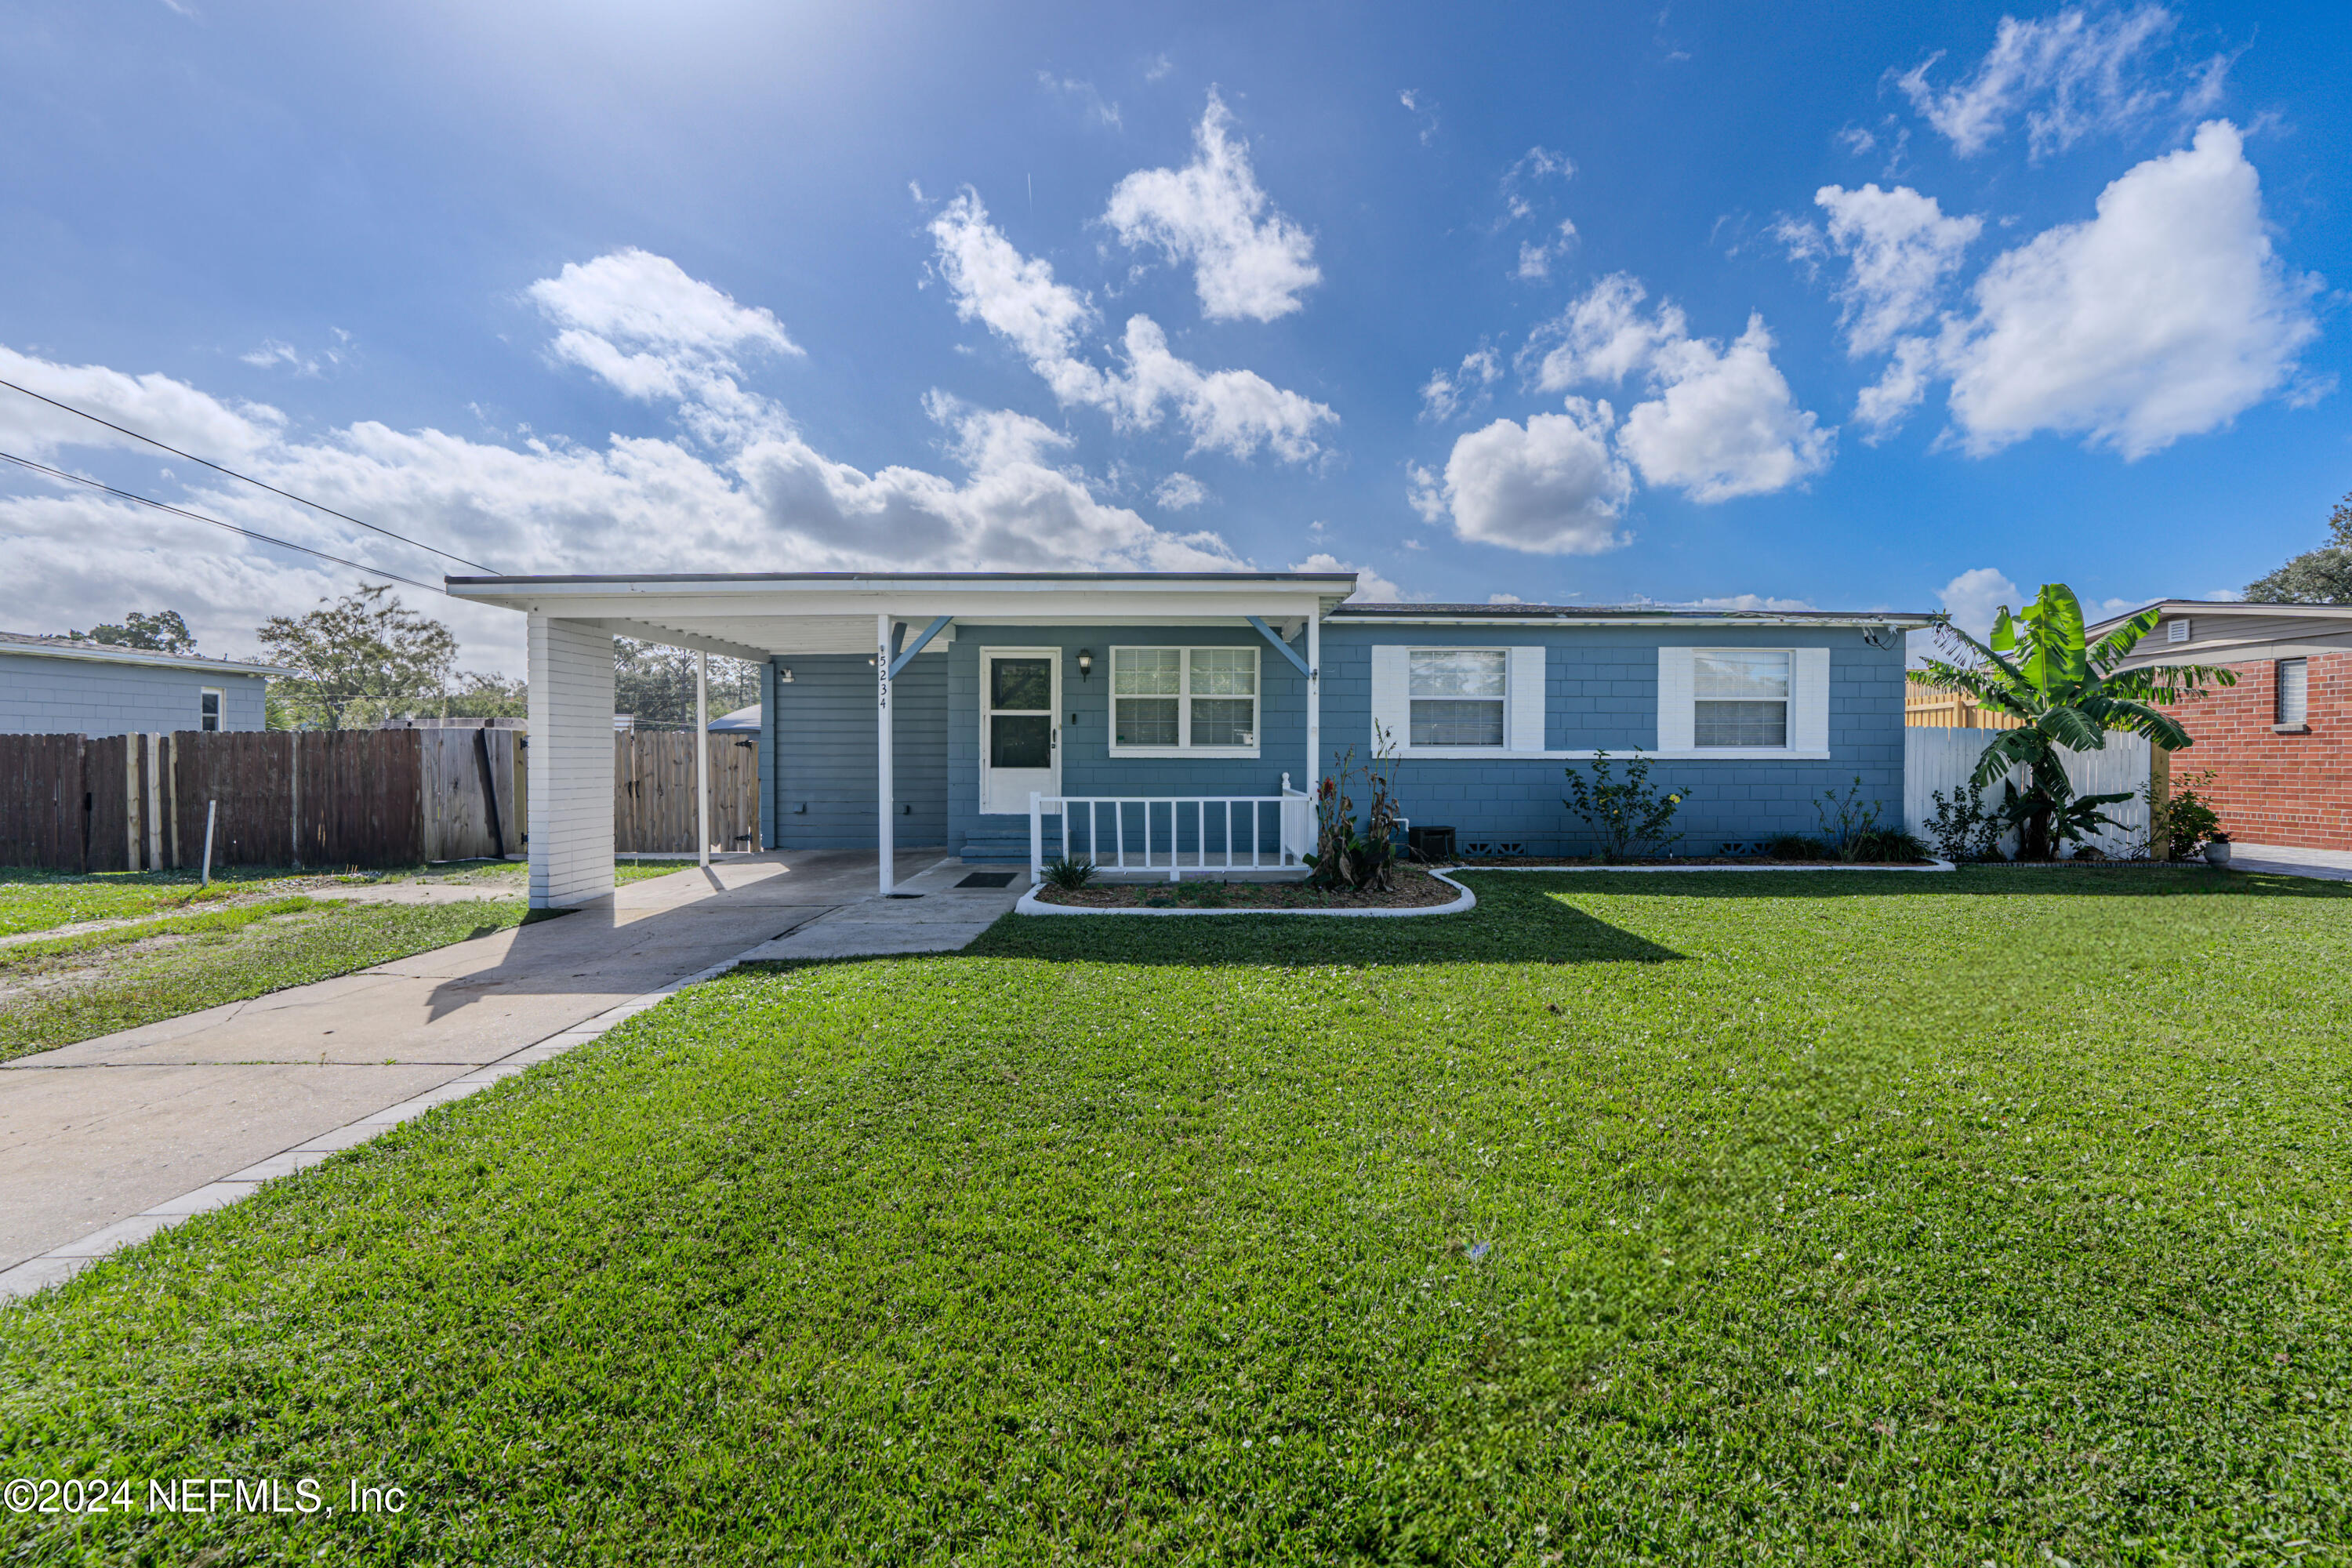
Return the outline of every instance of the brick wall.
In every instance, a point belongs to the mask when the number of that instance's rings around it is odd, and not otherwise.
[[[2308,657],[2308,733],[2284,734],[2274,732],[2275,667],[2270,659],[2231,665],[2239,683],[2172,710],[2196,742],[2171,761],[2175,779],[2210,769],[2217,775],[2209,788],[2200,790],[2217,805],[2225,832],[2251,843],[2352,851],[2352,652],[2314,650]]]

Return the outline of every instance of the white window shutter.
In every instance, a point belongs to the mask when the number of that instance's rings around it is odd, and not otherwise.
[[[1659,653],[1658,702],[1656,750],[1666,752],[1690,751],[1695,745],[1694,710],[1695,691],[1694,648],[1687,647],[1660,647]]]
[[[1506,735],[1507,750],[1516,752],[1540,752],[1545,749],[1546,709],[1546,649],[1541,647],[1512,647],[1507,650]]]
[[[1370,717],[1376,728],[1370,742],[1377,750],[1381,728],[1386,730],[1392,744],[1401,752],[1410,746],[1409,650],[1403,645],[1376,644],[1371,647]]]
[[[1823,752],[1830,749],[1829,733],[1830,687],[1830,650],[1825,647],[1801,647],[1793,650],[1789,742],[1792,751]]]

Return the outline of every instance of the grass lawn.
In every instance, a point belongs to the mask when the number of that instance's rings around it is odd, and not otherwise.
[[[270,895],[279,884],[299,874],[280,869],[260,868],[219,871],[211,889],[203,888],[196,872],[172,871],[86,875],[0,866],[0,937],[80,922],[153,914],[197,902]]]
[[[2352,886],[2208,872],[1981,869],[1950,875],[1472,876],[1482,907],[1444,920],[1003,921],[963,955],[783,968],[700,985],[588,1047],[150,1241],[0,1319],[0,1447],[9,1474],[134,1480],[138,1508],[82,1520],[0,1513],[0,1553],[12,1560],[1433,1563],[2345,1562],[2352,1537]],[[148,1513],[153,1477],[317,1478],[333,1516]],[[341,1505],[352,1479],[411,1493],[404,1513],[354,1517]]]
[[[487,899],[432,906],[323,900],[293,895],[0,948],[0,1061],[114,1031],[351,972],[511,926],[526,917],[520,903]]]

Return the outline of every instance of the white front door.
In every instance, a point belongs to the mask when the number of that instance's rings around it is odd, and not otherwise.
[[[982,655],[982,812],[1026,816],[1031,794],[1058,795],[1060,789],[1058,724],[1061,656],[1058,649],[983,649]]]

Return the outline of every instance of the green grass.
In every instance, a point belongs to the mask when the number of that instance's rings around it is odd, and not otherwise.
[[[0,948],[0,1060],[6,1060],[121,1029],[347,973],[511,926],[526,917],[520,903],[485,900],[434,905],[350,902],[292,897]]]
[[[1945,876],[1477,876],[1475,914],[1431,920],[1003,921],[964,956],[792,967],[702,985],[583,1049],[147,1243],[6,1317],[0,1337],[0,1451],[14,1475],[282,1477],[400,1485],[415,1499],[401,1517],[0,1517],[10,1560],[1408,1563],[2343,1563],[2352,1533],[2351,887],[2204,872],[1984,870]]]
[[[189,903],[269,893],[272,884],[299,874],[278,868],[241,868],[218,874],[212,888],[203,888],[196,872],[171,871],[88,875],[44,871],[36,868],[0,867],[0,937],[87,921],[142,916],[182,907]]]

